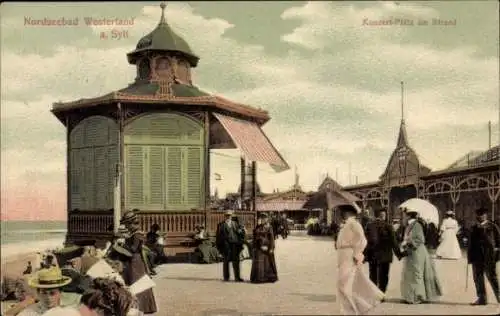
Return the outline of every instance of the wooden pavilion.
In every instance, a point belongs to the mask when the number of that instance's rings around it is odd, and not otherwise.
[[[83,240],[103,240],[109,238],[111,233],[108,228],[113,225],[115,229],[121,212],[138,208],[142,230],[147,231],[153,223],[157,223],[170,241],[184,238],[193,231],[196,224],[204,224],[212,233],[223,218],[223,212],[210,211],[210,149],[240,148],[242,155],[242,170],[250,164],[255,185],[257,161],[269,163],[277,172],[290,168],[260,128],[271,119],[266,111],[234,102],[219,96],[211,95],[197,88],[192,82],[191,71],[197,66],[199,59],[192,51],[187,42],[175,33],[166,22],[164,14],[165,5],[161,4],[162,14],[159,24],[153,31],[139,40],[135,50],[127,54],[128,63],[136,67],[137,75],[134,82],[127,87],[100,97],[53,104],[52,113],[67,127],[67,200],[68,224],[67,243],[73,243]],[[239,212],[240,217],[247,227],[253,228],[255,221],[255,202],[252,208]]]

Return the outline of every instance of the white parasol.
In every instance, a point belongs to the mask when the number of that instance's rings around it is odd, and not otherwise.
[[[399,206],[399,208],[404,209],[418,213],[420,217],[428,223],[434,223],[438,228],[439,224],[439,213],[437,207],[432,204],[429,201],[417,198],[413,198],[406,201]]]

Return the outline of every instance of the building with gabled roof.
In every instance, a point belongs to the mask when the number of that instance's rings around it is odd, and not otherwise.
[[[447,210],[455,211],[457,220],[469,224],[474,221],[474,209],[481,207],[486,207],[491,211],[490,215],[492,220],[500,221],[500,163],[499,146],[495,146],[471,158],[466,156],[458,160],[447,169],[432,171],[428,167],[421,164],[417,154],[409,144],[404,117],[402,115],[396,147],[390,157],[385,170],[378,181],[347,186],[343,188],[359,197],[364,208],[370,207],[374,208],[387,207],[389,211],[388,218],[402,218],[398,206],[408,199],[416,197],[426,199],[438,207],[442,217]]]

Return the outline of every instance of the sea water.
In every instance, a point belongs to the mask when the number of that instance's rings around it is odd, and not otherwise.
[[[15,255],[39,251],[61,247],[64,241],[67,230],[65,221],[1,221],[1,253],[2,261],[10,256]]]

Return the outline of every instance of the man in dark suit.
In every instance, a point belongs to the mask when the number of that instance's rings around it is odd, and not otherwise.
[[[225,220],[218,224],[216,236],[216,246],[218,250],[223,257],[223,275],[224,281],[229,281],[230,276],[229,267],[229,262],[233,262],[232,263],[234,273],[235,281],[239,282],[243,282],[240,276],[240,253],[243,248],[243,243],[241,231],[238,223],[232,220],[233,212],[228,210],[225,215]]]
[[[497,302],[500,303],[500,292],[498,278],[496,270],[496,262],[500,260],[500,231],[499,227],[487,219],[488,210],[484,208],[479,208],[476,212],[477,223],[472,227],[468,247],[468,263],[472,265],[473,277],[477,294],[477,300],[470,305],[487,305],[485,282],[484,277],[486,275],[495,294]]]
[[[368,243],[366,249],[366,259],[369,263],[369,276],[373,283],[377,285],[382,292],[386,292],[389,276],[390,266],[393,260],[393,251],[399,259],[401,256],[393,227],[387,221],[387,209],[381,209],[376,211],[376,216],[375,220],[369,222],[366,227],[366,237]]]

